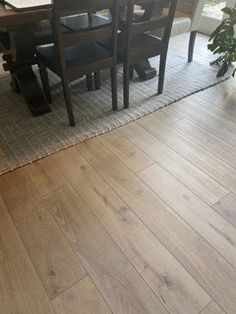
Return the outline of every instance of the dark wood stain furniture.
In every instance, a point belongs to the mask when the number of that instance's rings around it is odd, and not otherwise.
[[[192,62],[193,61],[193,57],[194,49],[197,33],[197,31],[191,31],[190,36],[189,42],[188,53],[188,62]]]
[[[50,111],[50,106],[46,100],[35,75],[32,69],[32,66],[35,62],[34,58],[35,46],[35,25],[38,21],[49,19],[51,15],[51,10],[47,9],[33,10],[21,12],[17,12],[9,8],[2,4],[0,4],[0,30],[7,31],[2,34],[4,49],[3,58],[4,62],[3,66],[5,71],[9,71],[11,75],[11,84],[14,91],[21,92],[33,115],[36,116]]]
[[[132,78],[132,68],[135,63],[156,56],[160,55],[159,77],[158,90],[158,94],[162,93],[163,89],[165,70],[167,53],[170,35],[173,19],[176,7],[176,0],[160,0],[156,1],[150,0],[150,4],[154,6],[159,6],[160,10],[158,16],[151,16],[147,19],[142,18],[139,20],[134,18],[134,12],[135,0],[127,0],[127,11],[124,17],[121,16],[120,24],[119,28],[123,31],[119,37],[119,53],[123,61],[123,80],[124,102],[124,107],[129,108],[129,85],[130,75]],[[151,32],[156,29],[160,29],[160,38],[152,36]],[[162,12],[164,9],[168,11],[168,13],[162,16]]]
[[[16,92],[21,92],[33,115],[36,116],[50,111],[50,106],[42,91],[32,68],[32,65],[36,63],[35,56],[35,47],[39,44],[46,44],[52,42],[52,34],[48,32],[49,20],[52,16],[51,8],[29,10],[18,12],[0,3],[0,40],[3,47],[3,58],[4,62],[3,66],[5,71],[9,71],[11,75],[11,83],[12,89]],[[88,89],[91,89],[92,83],[91,77],[89,74],[87,78]],[[42,23],[47,26],[42,30],[38,31],[38,26]]]
[[[36,0],[38,1],[32,0],[5,0],[6,5],[10,6],[12,8],[16,11],[19,12],[23,12],[27,10],[41,9],[47,8],[51,6],[51,0]]]
[[[68,17],[61,18],[61,25],[63,33],[73,32],[76,29],[84,30],[90,28],[98,27],[107,23],[108,16],[105,16],[101,14],[93,14],[93,12],[89,12],[89,13],[70,16]],[[40,45],[49,44],[54,42],[53,32],[51,22],[51,20],[44,20],[37,25],[37,29],[35,33],[35,39],[36,45]],[[99,73],[91,74],[87,74],[87,87],[88,91],[100,88]],[[51,98],[47,97],[49,99]]]
[[[118,1],[114,0],[79,0],[69,0],[56,0],[52,6],[52,15],[53,13],[52,23],[55,39],[54,45],[50,46],[42,46],[37,48],[37,56],[42,79],[46,94],[50,101],[50,90],[46,67],[58,75],[62,81],[64,96],[68,113],[69,121],[71,126],[75,126],[73,111],[69,89],[69,82],[87,74],[95,73],[103,69],[111,68],[112,102],[113,110],[117,110],[117,72],[116,68],[117,58],[117,44],[118,22]],[[61,18],[84,13],[84,22],[74,28],[71,24],[67,33],[63,31]],[[102,19],[93,12],[108,9],[112,12],[112,20]],[[99,44],[98,41],[112,40],[112,44],[110,48]]]
[[[4,52],[3,56],[4,60],[4,69],[10,72],[11,76],[11,84],[13,89],[17,92],[21,92],[33,115],[36,116],[50,111],[50,106],[43,93],[32,69],[32,64],[35,64],[35,48],[36,44],[45,43],[49,42],[51,36],[35,36],[36,27],[41,21],[48,20],[52,17],[52,13],[51,8],[30,10],[21,12],[17,12],[2,4],[0,0],[0,39],[1,43],[4,47]],[[147,59],[135,64],[135,69],[140,77],[143,79],[148,79],[153,77],[156,73],[155,69],[152,69]],[[149,5],[149,0],[136,0],[135,3],[144,6],[146,11],[144,16],[148,17],[147,11],[150,13],[152,9]],[[92,88],[93,83],[90,74],[87,78],[88,89]],[[118,0],[121,7],[126,5],[127,0]],[[99,87],[99,79],[97,79],[95,83],[95,87]],[[99,78],[99,73],[97,73],[96,78]]]

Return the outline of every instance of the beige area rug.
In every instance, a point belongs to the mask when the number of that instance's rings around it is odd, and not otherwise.
[[[120,111],[116,112],[111,111],[110,75],[108,71],[103,71],[101,79],[102,85],[100,90],[87,92],[85,79],[81,79],[71,84],[71,93],[76,121],[76,128],[68,127],[68,120],[60,82],[54,75],[50,75],[53,101],[52,106],[52,112],[39,117],[32,117],[30,112],[21,95],[16,94],[11,91],[9,84],[10,79],[9,74],[0,70],[0,174],[2,174],[51,154],[57,151],[121,126],[144,116],[181,99],[182,98],[214,85],[227,78],[216,79],[216,71],[207,64],[205,66],[195,62],[187,63],[185,58],[169,53],[167,63],[164,93],[158,96],[156,94],[158,77],[141,83],[136,76],[130,86],[130,109],[123,110],[122,85],[122,70],[120,66],[118,73],[118,98]],[[158,69],[159,58],[153,58],[151,64]]]

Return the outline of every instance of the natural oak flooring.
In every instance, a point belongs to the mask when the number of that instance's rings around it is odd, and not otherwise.
[[[213,314],[236,314],[236,89],[234,80],[230,79],[220,84],[186,98],[131,124],[62,151],[0,177],[0,314],[36,313],[93,314],[123,313],[128,314]],[[207,36],[198,35],[195,53],[195,60],[206,65],[212,57],[206,48]],[[171,38],[170,49],[182,55],[187,55],[187,34]]]

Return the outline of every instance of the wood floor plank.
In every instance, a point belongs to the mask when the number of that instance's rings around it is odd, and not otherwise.
[[[53,312],[46,294],[39,280],[28,256],[20,239],[12,222],[6,207],[1,197],[0,198],[0,313],[9,314],[21,313],[28,314],[48,314]]]
[[[95,215],[103,225],[117,244],[125,254],[162,302],[170,313],[176,313],[187,314],[198,313],[209,301],[209,297],[205,292],[160,242],[153,234],[126,205],[108,185],[96,172],[85,159],[74,150],[60,152],[60,153],[54,156],[59,167],[76,190],[86,202]],[[103,185],[103,189],[97,189],[97,182],[100,187]]]
[[[46,202],[39,197],[27,176],[26,176],[22,167],[13,173],[0,177],[0,188],[1,194],[10,212],[12,218],[35,268],[38,275],[48,294],[49,298],[53,298],[85,276],[86,272],[78,258],[73,252],[55,221],[48,211]]]
[[[173,128],[187,136],[194,139],[201,146],[203,145],[204,148],[206,148],[210,145],[211,148],[212,146],[212,152],[216,153],[221,153],[225,151],[229,151],[233,149],[233,147],[209,132],[198,125],[193,123],[193,122],[184,117],[182,119],[178,121],[173,123],[170,128]],[[195,129],[196,131],[196,136],[194,133],[193,135]],[[157,119],[159,120],[158,116],[156,115]]]
[[[195,108],[204,112],[217,119],[221,121],[226,125],[227,125],[233,129],[235,129],[236,125],[236,109],[234,110],[234,114],[228,112],[222,108],[221,109],[218,105],[217,107],[212,99],[212,101],[207,101],[200,97],[198,97],[198,94],[194,94],[188,100],[188,104],[192,107],[190,108]],[[225,106],[228,105],[226,101]]]
[[[77,313],[86,314],[107,314],[111,313],[111,312],[97,290],[94,284],[88,276],[80,281],[75,285],[67,290],[59,296],[52,300],[52,303],[56,314],[79,314]]]
[[[156,116],[163,122],[169,125],[170,125],[179,121],[184,118],[183,117],[183,116],[174,111],[167,110],[168,107],[165,107],[161,109],[154,112],[152,115]]]
[[[222,215],[226,219],[236,227],[236,195],[232,193],[230,193],[225,197],[217,202],[213,207],[216,211]]]
[[[60,173],[56,167],[54,167],[53,163],[53,159],[49,158],[45,158],[28,165],[24,168],[26,172],[33,181],[36,188],[40,195],[43,195],[56,189],[61,187],[67,183],[64,177],[60,175]]]
[[[134,212],[139,216],[158,238],[172,253],[192,275],[219,304],[227,310],[228,314],[235,314],[236,306],[236,269],[230,264],[218,253],[201,237],[181,219],[152,191],[113,155],[101,146],[101,142],[96,138],[78,146],[78,151],[114,189]]]
[[[216,158],[205,150],[177,132],[166,125],[156,118],[150,116],[147,118],[143,119],[138,122],[138,125],[142,126],[144,129],[157,138],[165,143],[170,147],[176,151],[189,161],[199,168],[212,178],[224,186],[228,190],[232,192],[236,192],[236,170],[220,160]]]
[[[138,274],[130,263],[103,228],[95,217],[90,211],[85,203],[69,185],[59,189],[55,192],[48,194],[45,198],[51,205],[50,209],[55,218],[73,247],[76,251],[86,269],[113,313],[154,313],[166,314],[168,313],[144,281]]]
[[[206,90],[197,94],[199,98],[200,98],[211,103],[213,103],[214,106],[224,110],[224,111],[233,116],[236,117],[235,104],[236,99],[235,90],[235,84],[234,80],[230,79],[220,84],[216,85],[212,88]]]
[[[139,177],[156,193],[191,226],[200,234],[231,263],[236,267],[236,229],[220,215],[209,206],[202,201],[195,195],[157,164],[149,167],[138,173]]]
[[[227,107],[227,99],[224,99],[224,100],[219,106],[219,102],[215,101],[215,96],[214,99],[209,100],[202,97],[201,93],[196,93],[187,98],[183,99],[182,102],[185,104],[194,111],[195,111],[200,114],[205,114],[206,118],[213,118],[215,122],[222,122],[226,128],[233,130],[235,130],[236,114],[235,106],[234,109],[230,113],[225,110]],[[214,91],[218,90],[217,89],[217,86],[216,86]],[[222,103],[225,105],[223,106],[222,107]]]
[[[182,156],[177,153],[158,139],[135,123],[123,127],[120,131],[123,134],[142,150],[162,166],[169,172],[184,184],[190,189],[198,195],[210,205],[214,204],[217,201],[222,197],[228,194],[228,190],[212,179],[189,161],[188,161]],[[156,122],[156,118],[152,118],[153,120],[149,117],[147,122],[152,121]],[[140,123],[142,126],[145,122]]]
[[[227,313],[223,311],[215,302],[211,302],[202,312],[199,313],[204,314],[224,314]]]
[[[170,180],[173,178],[164,171],[162,173],[160,167],[160,173],[156,176],[161,178],[153,186],[157,188],[158,192],[157,192],[163,199],[167,199],[168,204],[175,210],[194,228],[222,254],[231,262],[236,266],[236,252],[235,248],[236,240],[236,230],[224,219],[213,211],[212,208],[207,205],[180,183],[176,180]],[[124,127],[121,131],[146,153],[151,155],[154,160],[156,155],[162,155],[160,146],[155,144],[155,140],[153,137],[140,127],[133,124]],[[185,182],[188,188],[188,181]],[[154,175],[153,180],[156,179]],[[155,169],[156,165],[152,168]]]
[[[135,172],[139,171],[148,166],[154,163],[154,162],[150,157],[140,150],[128,140],[119,132],[116,129],[115,131],[107,133],[104,135],[100,137],[102,143],[106,146],[112,151],[116,152],[116,153],[119,157],[119,159],[125,163],[129,169]]]
[[[192,123],[186,119],[182,119],[171,125],[175,130],[183,135],[210,153],[214,156],[220,159],[232,167],[236,168],[236,149],[219,139],[210,133],[201,128],[195,124]]]
[[[175,103],[170,106],[170,110],[172,110],[182,115],[189,120],[193,122],[219,138],[225,142],[235,147],[236,143],[236,137],[235,128],[230,127],[232,126],[227,125],[222,121],[213,117],[205,112],[199,110],[195,108],[191,108],[188,104],[188,100],[182,100],[180,101]]]

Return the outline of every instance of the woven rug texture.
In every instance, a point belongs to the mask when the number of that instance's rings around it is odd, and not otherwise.
[[[147,115],[180,99],[216,84],[228,78],[216,79],[216,70],[208,65],[202,65],[195,62],[187,63],[187,59],[169,52],[167,61],[164,91],[162,95],[157,95],[157,89],[158,77],[148,81],[141,82],[136,75],[130,83],[130,109],[123,109],[122,66],[118,66],[118,94],[119,112],[112,112],[110,84],[110,75],[108,70],[101,71],[101,89],[88,92],[84,77],[70,84],[70,88],[76,123],[76,128],[69,127],[60,80],[54,75],[50,73],[50,81],[53,101],[51,106],[52,112],[38,117],[33,117],[30,112],[22,96],[13,92],[9,86],[10,78],[9,74],[0,69],[0,174],[8,172],[18,167],[42,158],[55,152],[126,124]],[[158,69],[159,57],[151,59],[152,66]]]

